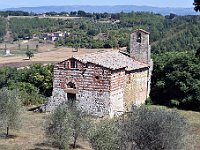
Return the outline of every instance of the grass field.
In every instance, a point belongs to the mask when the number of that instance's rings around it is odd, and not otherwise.
[[[6,139],[0,138],[0,150],[56,150],[56,148],[53,148],[49,145],[45,144],[45,139],[43,130],[45,119],[46,118],[48,114],[42,113],[35,113],[28,111],[27,110],[24,114],[24,120],[22,129],[20,131],[14,132],[11,131],[11,135],[12,134],[17,136],[9,139]],[[177,110],[188,119],[192,126],[191,136],[193,137],[191,143],[193,145],[189,146],[192,147],[191,150],[199,150],[200,148],[200,142],[199,144],[200,136],[200,112],[187,111]],[[81,147],[75,150],[92,150],[87,142],[83,141],[79,141],[78,143]]]
[[[191,143],[192,141],[191,145],[192,143],[191,147],[195,150],[200,150],[200,112],[188,111],[178,110],[180,113],[181,114],[186,118],[187,118],[189,122],[190,122],[192,126],[192,129],[191,134],[193,142],[192,140]]]
[[[6,139],[0,138],[0,150],[58,150],[55,148],[53,148],[49,145],[45,144],[45,139],[43,130],[44,128],[45,118],[46,118],[48,114],[42,113],[36,113],[28,111],[25,111],[25,112],[23,116],[23,125],[21,129],[21,130],[14,132],[11,131],[10,133],[14,135],[16,135],[17,136],[9,139]],[[81,148],[78,149],[78,148],[75,150],[91,150],[88,143],[87,142],[79,141],[78,144],[80,144]]]

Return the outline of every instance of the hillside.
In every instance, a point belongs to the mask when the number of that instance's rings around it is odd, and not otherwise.
[[[129,12],[133,11],[136,12],[149,12],[158,13],[164,15],[169,15],[170,13],[174,13],[178,15],[197,15],[199,14],[195,12],[193,8],[171,8],[167,7],[165,8],[157,7],[143,6],[129,5],[125,5],[107,6],[91,6],[87,5],[83,6],[77,5],[74,5],[70,6],[48,6],[34,7],[30,7],[12,8],[8,8],[4,10],[19,10],[37,13],[42,13],[54,11],[52,12],[67,12],[83,10],[83,11],[93,13],[93,12],[98,13],[102,13],[106,12],[110,13]]]
[[[84,18],[81,18],[72,20],[66,19],[59,19],[41,18],[35,17],[31,18],[19,17],[10,18],[10,30],[12,33],[14,40],[22,39],[27,37],[31,37],[34,35],[39,37],[43,33],[61,31],[70,33],[69,37],[56,41],[55,45],[71,47],[77,46],[83,48],[113,48],[124,47],[128,46],[130,32],[138,28],[141,28],[149,32],[150,32],[150,41],[152,48],[152,53],[160,53],[172,51],[186,51],[197,50],[200,46],[200,37],[199,39],[200,31],[200,16],[196,15],[186,16],[178,16],[174,14],[171,14],[164,17],[164,16],[157,14],[140,12],[136,13],[133,12],[129,13],[124,13],[124,12],[112,14],[106,13],[100,13],[90,14],[83,12],[79,11],[75,16],[80,16]],[[0,18],[2,20],[0,23],[0,40],[2,40],[5,35],[6,31],[6,21],[4,18]],[[104,35],[103,39],[98,37]]]

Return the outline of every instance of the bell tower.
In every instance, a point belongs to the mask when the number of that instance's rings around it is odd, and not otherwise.
[[[147,64],[149,64],[151,60],[151,49],[149,43],[149,33],[141,29],[138,29],[134,31],[130,36],[130,55],[134,60]]]

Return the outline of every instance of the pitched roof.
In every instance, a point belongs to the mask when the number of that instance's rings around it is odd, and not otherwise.
[[[148,64],[146,64],[139,62],[124,54],[118,51],[112,51],[110,52],[98,53],[83,55],[85,56],[74,56],[74,58],[84,63],[90,62],[113,70],[124,68],[128,71],[129,71],[142,68],[148,67]]]
[[[150,33],[142,29],[136,29],[136,31],[135,29],[133,33],[136,32],[140,31],[141,32],[146,33],[144,34],[148,34]]]

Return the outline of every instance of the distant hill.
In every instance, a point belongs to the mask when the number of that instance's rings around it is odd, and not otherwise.
[[[142,12],[151,12],[158,13],[165,16],[166,15],[170,15],[168,14],[173,13],[179,15],[196,15],[200,13],[196,13],[193,8],[172,8],[168,7],[164,8],[158,7],[142,6],[130,5],[124,5],[106,6],[90,6],[84,5],[86,6],[78,5],[73,5],[71,6],[48,6],[34,7],[30,7],[12,8],[8,8],[3,10],[19,10],[37,13],[43,13],[52,11],[56,12],[60,12],[64,11],[68,12],[82,10],[86,12],[96,12],[101,13],[106,12],[110,13],[125,12],[129,12],[133,11],[138,12],[144,11]]]

